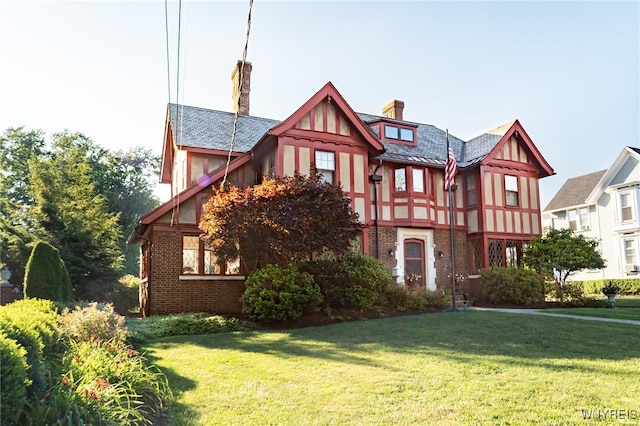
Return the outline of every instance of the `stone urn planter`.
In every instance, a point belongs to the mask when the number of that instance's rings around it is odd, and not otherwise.
[[[617,294],[618,294],[620,290],[618,286],[614,284],[610,281],[607,286],[603,287],[602,290],[603,294],[607,296],[608,300],[607,301],[608,307],[613,308],[615,307],[615,298]]]

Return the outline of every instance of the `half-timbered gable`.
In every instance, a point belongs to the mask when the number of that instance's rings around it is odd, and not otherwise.
[[[554,173],[517,120],[467,141],[458,138],[432,125],[403,120],[403,101],[395,100],[384,106],[381,115],[356,113],[330,81],[282,122],[249,115],[250,64],[243,69],[239,61],[232,75],[235,88],[242,73],[244,80],[242,90],[234,90],[236,113],[172,104],[168,105],[160,181],[171,184],[173,196],[170,200],[141,219],[129,242],[141,244],[141,306],[144,314],[198,311],[236,313],[241,311],[239,298],[244,289],[244,277],[240,275],[242,259],[226,264],[219,264],[198,236],[203,205],[212,194],[212,185],[218,185],[225,179],[242,188],[259,183],[264,176],[283,176],[309,173],[315,168],[328,181],[341,185],[364,226],[361,249],[386,264],[400,283],[410,275],[428,289],[448,289],[452,272],[466,276],[491,265],[517,265],[522,244],[541,232],[538,179]],[[444,188],[444,172],[448,146],[452,150],[459,168],[451,198]]]

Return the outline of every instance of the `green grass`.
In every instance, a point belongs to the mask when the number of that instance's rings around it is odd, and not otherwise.
[[[181,336],[159,339],[145,346],[146,354],[167,376],[177,400],[171,411],[171,425],[258,425],[275,424],[288,425],[523,424],[585,424],[581,410],[619,410],[637,418],[629,420],[602,420],[597,423],[637,424],[640,413],[640,361],[638,347],[640,327],[631,325],[589,322],[532,315],[470,311],[466,312],[414,315],[284,331],[240,332],[213,335]]]
[[[544,312],[558,313],[582,316],[589,316],[607,318],[614,318],[640,321],[640,298],[631,296],[630,297],[618,296],[616,298],[615,308],[613,309],[606,307],[606,299],[602,299],[602,308],[574,308],[548,309]]]

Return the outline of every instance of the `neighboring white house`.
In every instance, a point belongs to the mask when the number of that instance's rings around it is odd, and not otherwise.
[[[542,214],[543,231],[550,229],[570,228],[576,233],[599,240],[601,253],[607,264],[605,268],[600,270],[583,270],[571,276],[572,280],[607,279],[640,277],[640,222],[639,217],[640,195],[640,148],[625,147],[609,169],[596,172],[568,179],[545,208]]]

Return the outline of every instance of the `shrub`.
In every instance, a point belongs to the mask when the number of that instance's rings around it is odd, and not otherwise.
[[[430,308],[437,309],[444,309],[450,307],[450,298],[447,293],[439,290],[434,291],[421,288],[415,290],[406,288],[395,284],[390,284],[385,291],[385,296],[388,304],[396,310],[401,311],[418,310]]]
[[[512,268],[494,267],[490,269],[484,269],[480,271],[483,292],[490,302],[495,303],[504,303],[520,305],[524,305],[538,301],[543,298],[545,291],[545,284],[543,276],[531,270],[520,268]]]
[[[4,332],[7,337],[14,340],[26,350],[26,360],[28,367],[28,375],[31,385],[27,387],[27,395],[32,401],[41,398],[50,384],[48,379],[53,371],[59,368],[59,358],[63,351],[64,347],[60,341],[57,326],[57,316],[54,304],[50,301],[33,299],[27,299],[14,302],[0,308],[0,331]]]
[[[320,287],[326,303],[330,308],[353,308],[362,310],[371,309],[383,296],[388,285],[393,284],[393,278],[389,269],[381,262],[374,258],[352,250],[337,260],[319,260],[308,262],[301,267],[313,274],[314,278]]]
[[[59,325],[62,335],[69,340],[82,341],[87,341],[94,340],[105,341],[114,339],[119,342],[124,342],[126,339],[126,331],[124,327],[125,318],[115,312],[112,304],[99,304],[94,302],[82,305],[78,305],[72,310],[65,308],[59,318]]]
[[[67,301],[72,299],[72,287],[70,278],[67,270],[56,248],[45,242],[39,241],[34,247],[27,263],[25,271],[24,286],[24,292],[26,297],[31,298],[38,298],[56,301]]]
[[[15,340],[11,339],[0,329],[0,365],[2,369],[2,377],[0,381],[0,423],[5,424],[17,424],[18,420],[27,401],[27,387],[31,384],[27,374],[28,366],[26,360],[26,350],[18,344]]]
[[[579,281],[580,280],[571,281],[571,284],[582,289],[583,292],[588,295],[597,295],[601,297],[602,293],[601,289],[608,284],[609,281],[612,281],[620,288],[619,295],[640,295],[640,278],[627,278],[623,279],[603,279]]]
[[[235,318],[227,318],[217,315],[212,315],[205,313],[187,313],[183,314],[171,315],[164,316],[156,315],[141,319],[130,319],[125,323],[129,326],[127,337],[127,342],[138,344],[153,339],[168,336],[183,335],[210,334],[239,331],[245,331],[251,328],[249,323]]]
[[[296,266],[283,267],[272,265],[268,265],[251,273],[245,284],[246,289],[242,296],[243,312],[247,314],[254,319],[266,321],[282,321],[299,318],[305,312],[315,310],[322,302],[322,295],[319,288],[311,275],[305,272],[299,272]]]

